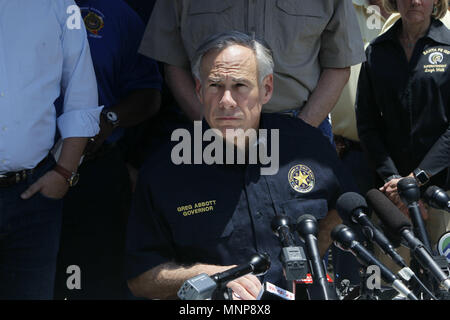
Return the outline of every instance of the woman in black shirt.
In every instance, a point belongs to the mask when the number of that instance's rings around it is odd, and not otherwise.
[[[419,185],[436,185],[446,190],[450,190],[450,30],[438,20],[444,16],[448,8],[447,0],[384,0],[385,8],[389,11],[399,11],[401,18],[388,31],[377,38],[366,49],[367,61],[362,65],[359,79],[356,110],[358,131],[362,145],[374,165],[383,192],[401,208],[405,209],[399,198],[397,191],[397,182],[402,178],[408,176],[415,177]]]
[[[430,0],[393,0],[385,2],[397,4],[401,17],[392,28],[374,40],[366,50],[367,60],[362,66],[359,80],[356,110],[359,136],[363,145],[373,161],[379,178],[384,182],[382,190],[391,195],[399,179],[406,176],[416,176],[421,185],[431,178],[431,183],[447,189],[450,187],[449,174],[450,156],[450,74],[448,69],[450,61],[450,31],[438,19],[444,15],[448,7],[446,1]]]

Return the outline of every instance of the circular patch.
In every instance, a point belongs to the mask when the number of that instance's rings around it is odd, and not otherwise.
[[[439,52],[435,52],[431,54],[430,54],[429,58],[429,62],[434,65],[442,62],[443,60],[443,54]]]
[[[450,232],[445,232],[440,238],[437,245],[439,254],[446,257],[448,262],[450,263]]]
[[[315,183],[315,178],[313,173],[311,169],[304,165],[299,164],[293,167],[289,171],[288,176],[288,180],[291,187],[296,191],[302,193],[307,193],[311,191],[314,187]]]
[[[89,12],[85,17],[84,19],[85,25],[87,30],[96,35],[98,35],[99,31],[104,27],[104,23],[103,18],[93,12]]]

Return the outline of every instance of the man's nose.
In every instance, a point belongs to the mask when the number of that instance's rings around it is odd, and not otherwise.
[[[235,108],[237,105],[235,100],[234,99],[230,90],[225,90],[223,95],[220,101],[220,107],[227,109],[228,108]]]

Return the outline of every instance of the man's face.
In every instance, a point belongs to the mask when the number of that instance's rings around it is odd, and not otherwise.
[[[206,54],[203,58],[200,72],[201,76],[201,82],[196,79],[196,90],[200,101],[204,107],[204,116],[211,128],[216,128],[221,131],[222,135],[226,136],[226,129],[243,129],[244,131],[251,128],[256,129],[259,127],[259,122],[262,105],[266,103],[270,100],[273,89],[273,75],[268,75],[260,86],[258,84],[258,73],[256,57],[251,49],[238,45],[233,45],[220,52],[212,51]]]

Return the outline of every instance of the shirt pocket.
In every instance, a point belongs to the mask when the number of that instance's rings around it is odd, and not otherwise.
[[[301,216],[307,214],[314,216],[318,220],[325,218],[328,212],[328,204],[326,199],[302,199],[298,198],[280,202],[276,205],[280,213],[287,215],[292,218],[292,223],[296,223],[296,220]]]
[[[200,246],[213,245],[214,241],[219,242],[230,237],[234,230],[234,226],[231,217],[221,215],[217,212],[208,217],[183,217],[184,221],[178,221],[176,225],[172,225],[174,239],[177,245],[189,245]]]
[[[327,18],[320,4],[315,1],[295,0],[277,0],[275,7],[272,13],[272,26],[269,31],[270,36],[269,43],[275,43],[276,48],[282,51],[287,57],[296,58],[303,54],[308,54],[303,58],[308,58],[313,59],[311,52],[319,51],[321,34],[327,25]]]
[[[202,0],[196,0],[191,2],[187,11],[187,15],[182,27],[182,37],[189,56],[191,58],[199,46],[209,37],[215,34],[235,29],[237,27],[234,24],[232,5],[229,0],[218,1]]]

